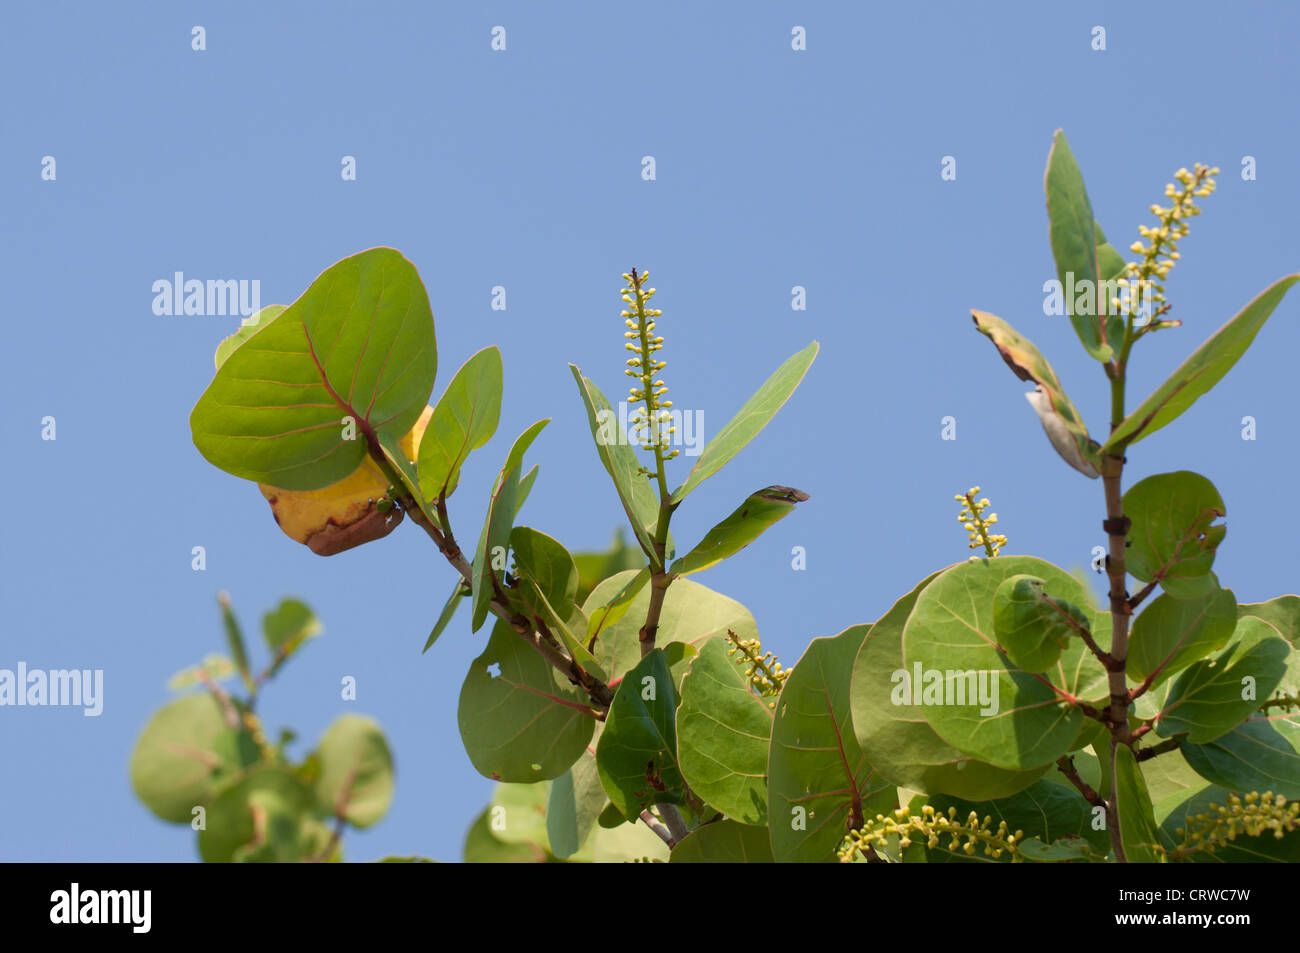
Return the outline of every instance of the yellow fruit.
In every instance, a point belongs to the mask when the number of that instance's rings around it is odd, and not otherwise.
[[[353,473],[339,482],[317,490],[293,491],[258,483],[259,488],[269,503],[278,525],[289,537],[310,547],[315,554],[328,556],[388,535],[403,519],[402,511],[395,509],[384,512],[377,509],[377,503],[387,493],[388,481],[377,464],[368,455]],[[434,410],[427,406],[409,433],[401,439],[400,445],[409,460],[417,460],[419,444]]]

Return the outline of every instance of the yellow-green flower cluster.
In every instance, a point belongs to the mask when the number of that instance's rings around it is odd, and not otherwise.
[[[957,495],[953,498],[963,505],[958,518],[968,533],[970,550],[983,546],[988,557],[996,557],[1001,547],[1007,543],[1007,536],[999,534],[991,534],[988,529],[999,521],[995,512],[985,517],[982,512],[991,505],[988,499],[975,500],[976,495],[980,492],[980,486],[971,487],[965,495]]]
[[[1008,854],[1013,863],[1023,860],[1017,849],[1017,843],[1025,836],[1022,830],[1010,831],[1004,820],[993,829],[991,816],[980,817],[973,811],[963,820],[959,820],[957,808],[951,806],[945,815],[927,804],[922,807],[920,815],[914,815],[909,808],[899,808],[890,815],[879,814],[860,828],[850,832],[843,840],[837,854],[841,863],[852,862],[859,851],[865,853],[868,847],[887,848],[889,835],[897,835],[900,850],[908,848],[915,842],[923,842],[928,849],[937,849],[947,838],[946,850],[973,856],[982,849],[984,856],[996,859]]]
[[[642,405],[631,414],[635,441],[644,449],[652,449],[665,460],[675,458],[680,452],[675,449],[665,453],[671,434],[675,432],[668,409],[673,401],[663,399],[669,389],[659,377],[667,363],[654,356],[663,346],[663,336],[655,334],[656,320],[663,311],[647,307],[657,289],[643,287],[650,273],[633,270],[622,275],[628,285],[620,291],[625,307],[621,312],[627,326],[625,347],[635,355],[627,360],[626,374],[638,380],[638,385],[630,389],[631,402]]]
[[[1300,827],[1300,801],[1288,801],[1283,795],[1275,795],[1271,791],[1261,794],[1254,792],[1242,796],[1231,794],[1226,805],[1209,804],[1207,811],[1190,817],[1190,830],[1178,828],[1176,833],[1184,837],[1183,843],[1171,853],[1175,860],[1199,851],[1213,853],[1241,835],[1256,837],[1270,831],[1277,840]]]
[[[749,667],[746,676],[755,690],[763,697],[772,697],[779,694],[792,669],[784,669],[772,652],[763,652],[760,639],[742,640],[729,628],[727,636],[731,646],[727,651],[734,657],[740,653],[742,663],[748,663]],[[769,707],[774,709],[776,704],[775,700],[769,703]]]
[[[1200,214],[1194,199],[1208,197],[1216,187],[1213,177],[1221,172],[1218,167],[1211,168],[1196,162],[1193,172],[1181,167],[1175,174],[1176,183],[1166,184],[1165,196],[1173,201],[1168,208],[1152,203],[1149,211],[1159,219],[1156,226],[1139,226],[1139,233],[1147,243],[1135,241],[1129,251],[1142,256],[1142,261],[1128,263],[1123,282],[1130,290],[1128,302],[1118,312],[1131,317],[1135,312],[1134,290],[1150,287],[1149,300],[1153,319],[1150,328],[1176,326],[1182,322],[1154,320],[1168,310],[1164,282],[1179,257],[1178,241],[1188,233],[1190,218]]]

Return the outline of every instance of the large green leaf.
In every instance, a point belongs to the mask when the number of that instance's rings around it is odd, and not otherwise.
[[[471,451],[484,445],[494,435],[499,419],[503,382],[503,369],[500,350],[492,345],[476,353],[458,371],[437,404],[419,446],[418,469],[420,491],[424,500],[449,497],[457,486],[461,467]]]
[[[518,635],[509,622],[497,621],[485,650],[472,664],[461,688],[458,711],[461,736],[472,763],[481,774],[501,781],[524,783],[559,777],[580,757],[592,736],[595,722],[584,694],[554,670],[548,662]]]
[[[806,493],[785,486],[771,486],[750,495],[742,505],[723,521],[712,528],[690,552],[673,563],[669,571],[681,576],[704,570],[730,557],[754,541],[768,528],[792,512],[796,504],[809,498]]]
[[[1126,860],[1131,863],[1165,863],[1165,855],[1156,849],[1161,843],[1160,833],[1156,825],[1151,800],[1133,751],[1126,745],[1118,745],[1115,752],[1116,818],[1120,828],[1120,839],[1125,851]]]
[[[1264,323],[1293,284],[1300,280],[1300,273],[1279,280],[1263,291],[1197,349],[1182,365],[1111,433],[1103,446],[1103,452],[1121,452],[1125,447],[1142,439],[1174,420],[1219,381],[1243,355]]]
[[[1110,313],[1111,298],[1101,283],[1119,276],[1124,267],[1123,258],[1107,243],[1100,227],[1095,221],[1081,172],[1062,131],[1057,130],[1048,160],[1044,183],[1050,224],[1050,238],[1058,275],[1065,292],[1067,311],[1076,332],[1088,353],[1096,359],[1105,362],[1112,359],[1121,342],[1123,322]],[[1083,289],[1084,306],[1080,307],[1071,289]]]
[[[130,772],[134,792],[153,813],[164,820],[176,823],[191,822],[193,807],[204,805],[223,780],[256,760],[259,752],[246,731],[234,729],[227,724],[220,705],[211,694],[204,692],[178,698],[155,713],[143,731],[132,756]]]
[[[931,794],[945,793],[977,801],[1008,796],[1030,785],[1050,767],[1046,766],[1019,772],[997,768],[969,757],[943,741],[915,705],[897,703],[895,672],[903,671],[902,638],[904,626],[920,592],[940,574],[934,572],[900,600],[878,621],[868,629],[854,663],[851,688],[852,717],[858,743],[869,762],[895,785]]]
[[[1275,690],[1282,679],[1291,647],[1270,624],[1248,615],[1237,622],[1234,641],[1215,657],[1197,662],[1185,669],[1173,685],[1156,728],[1158,734],[1167,737],[1186,732],[1189,743],[1204,744],[1222,735],[1244,720]]]
[[[990,338],[1004,360],[1018,378],[1036,383],[1037,389],[1026,396],[1036,412],[1045,431],[1058,454],[1071,466],[1090,477],[1099,476],[1100,460],[1096,443],[1091,440],[1081,416],[1068,397],[1050,364],[1032,342],[1022,336],[1008,323],[999,317],[987,312],[972,310],[972,316],[978,330]]]
[[[407,434],[429,401],[437,366],[434,325],[425,289],[413,265],[392,248],[374,248],[338,262],[321,274],[298,300],[241,344],[226,358],[189,418],[195,445],[212,464],[237,476],[290,490],[311,490],[328,486],[350,475],[366,457],[368,444],[380,428]],[[344,418],[355,420],[356,439],[347,439]]]
[[[472,631],[477,631],[485,621],[493,595],[492,581],[496,572],[491,564],[498,552],[504,553],[508,546],[512,529],[520,504],[520,475],[524,453],[539,433],[550,422],[547,417],[534,423],[516,439],[496,480],[491,494],[473,564]]]
[[[1224,646],[1231,636],[1236,624],[1236,600],[1231,590],[1216,588],[1197,598],[1179,599],[1165,593],[1149,603],[1133,622],[1126,665],[1128,678],[1141,682],[1158,672],[1155,683]]]
[[[704,480],[716,473],[753,439],[767,424],[787,401],[799,385],[818,352],[820,344],[814,341],[786,360],[750,398],[737,413],[706,445],[683,485],[672,493],[671,502],[678,503]]]
[[[1131,487],[1123,496],[1123,512],[1131,520],[1126,557],[1126,571],[1144,582],[1159,581],[1175,596],[1184,598],[1202,593],[1210,587],[1206,577],[1211,569],[1217,547],[1224,537],[1227,528],[1211,523],[1227,514],[1222,499],[1210,480],[1190,470],[1150,476]]]
[[[1037,781],[1022,791],[1004,798],[977,802],[941,795],[929,798],[929,804],[940,814],[947,814],[953,807],[957,811],[956,820],[965,823],[972,812],[982,821],[986,816],[992,819],[991,828],[996,831],[1000,822],[1006,822],[1009,835],[1023,830],[1024,838],[1033,837],[1047,845],[1062,838],[1080,838],[1094,850],[1104,855],[1109,848],[1109,835],[1105,829],[1094,829],[1094,809],[1071,787],[1062,786],[1049,776]],[[952,838],[941,838],[940,845],[927,849],[927,862],[1010,862],[1011,854],[1004,854],[996,859],[978,848],[972,855],[961,848],[954,851],[949,848]]]
[[[315,781],[315,792],[320,803],[358,828],[370,827],[384,816],[392,799],[393,787],[393,768],[391,751],[380,727],[373,719],[357,715],[343,715],[334,721],[321,739],[316,751],[320,769]]]
[[[680,769],[687,783],[697,795],[726,816],[746,824],[764,826],[767,821],[767,793],[766,770],[773,715],[767,703],[751,690],[749,682],[730,656],[726,642],[715,638],[705,643],[683,680],[677,722]]]
[[[1070,699],[1095,699],[1105,693],[1105,672],[1081,639],[1072,639],[1050,670],[1036,675],[1016,668],[997,643],[994,618],[995,592],[1005,580],[1024,573],[1043,580],[1047,593],[1074,606],[1090,606],[1090,596],[1071,574],[1032,556],[971,560],[951,567],[922,590],[904,628],[902,661],[895,690],[902,704],[915,705],[920,697],[920,712],[943,740],[971,757],[1011,771],[1023,771],[1046,766],[1074,747],[1084,730],[1083,715]],[[1109,644],[1109,615],[1094,611],[1089,614],[1093,637],[1102,648]]]
[[[642,465],[626,435],[619,432],[618,418],[607,398],[591,380],[583,376],[577,366],[570,364],[570,369],[576,381],[588,415],[588,421],[601,461],[614,483],[625,512],[643,550],[648,555],[654,554],[653,541],[659,518],[659,501],[642,470]]]
[[[672,850],[670,863],[774,863],[767,829],[724,819],[700,827],[693,831]]]
[[[896,787],[869,764],[856,739],[849,697],[853,664],[866,630],[857,625],[835,636],[814,639],[789,675],[778,698],[768,762],[768,808],[772,853],[777,862],[820,862],[833,860],[841,841],[851,828],[897,807]]]
[[[726,637],[729,630],[744,640],[758,638],[757,625],[749,611],[738,602],[689,579],[678,579],[668,587],[661,610],[655,644],[662,647],[675,643],[683,643],[697,650],[709,639]],[[650,588],[642,587],[619,619],[604,626],[591,650],[609,678],[609,684],[614,685],[641,659],[640,634],[649,606]],[[632,571],[625,571],[602,582],[589,596],[584,609],[594,618],[596,608],[605,604],[638,575]]]
[[[657,647],[626,675],[616,694],[597,745],[597,766],[603,786],[612,803],[625,817],[636,818],[642,810],[659,803],[681,803],[683,796],[683,780],[677,760],[677,737],[675,719],[677,695],[668,662],[662,649]]]
[[[1208,744],[1198,745],[1184,740],[1181,750],[1189,765],[1205,779],[1234,791],[1269,791],[1293,799],[1300,799],[1300,711],[1287,713],[1271,714],[1258,713]]]

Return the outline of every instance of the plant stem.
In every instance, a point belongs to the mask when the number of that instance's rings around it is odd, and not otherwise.
[[[376,440],[368,440],[368,449],[371,457],[381,469],[389,483],[399,491],[397,499],[401,506],[432,540],[448,561],[457,571],[466,585],[473,589],[473,568],[456,543],[451,531],[444,500],[438,500],[438,512],[443,529],[436,526],[414,496],[419,489],[410,487],[405,478],[389,461]],[[584,671],[575,662],[546,640],[521,613],[513,611],[508,600],[500,597],[489,601],[489,610],[499,618],[505,621],[551,665],[586,691],[599,710],[607,711],[613,699],[613,692],[603,681]]]
[[[1106,566],[1110,583],[1109,596],[1112,621],[1112,642],[1105,665],[1107,670],[1110,701],[1107,717],[1110,729],[1111,783],[1108,806],[1110,838],[1117,862],[1127,862],[1117,819],[1117,749],[1120,744],[1129,744],[1131,739],[1128,709],[1131,701],[1126,680],[1127,643],[1132,609],[1126,587],[1126,541],[1129,522],[1123,513],[1122,494],[1122,476],[1125,459],[1122,445],[1117,453],[1104,455],[1101,468],[1106,508],[1106,519],[1102,525],[1108,535],[1109,551]],[[1111,433],[1119,427],[1124,418],[1126,363],[1133,338],[1130,319],[1118,358],[1106,367],[1111,386]]]

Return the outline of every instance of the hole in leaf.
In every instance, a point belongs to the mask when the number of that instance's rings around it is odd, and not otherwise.
[[[487,665],[487,673],[494,679],[501,676],[501,668],[500,663],[494,662]]]

